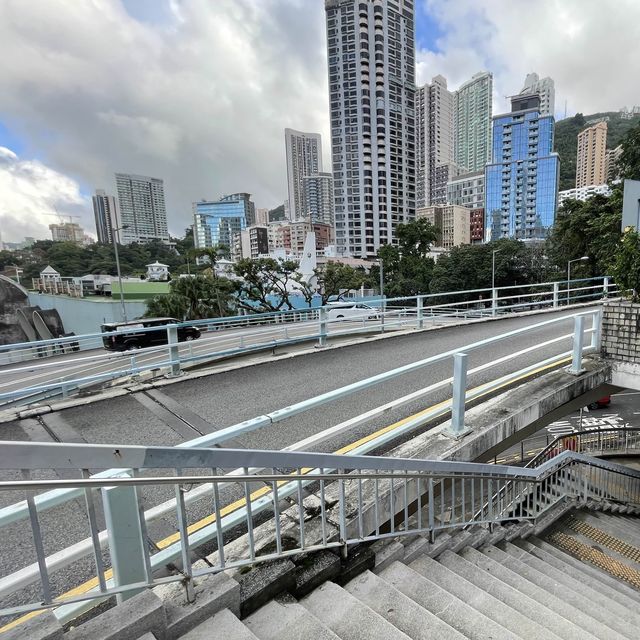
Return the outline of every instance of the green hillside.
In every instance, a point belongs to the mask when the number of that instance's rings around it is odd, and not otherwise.
[[[575,185],[577,142],[577,134],[587,127],[587,121],[608,116],[607,148],[614,148],[619,145],[625,135],[640,120],[637,116],[631,119],[621,119],[619,112],[605,112],[584,116],[579,113],[572,117],[557,121],[555,129],[555,150],[560,154],[560,181],[559,190],[572,189]]]

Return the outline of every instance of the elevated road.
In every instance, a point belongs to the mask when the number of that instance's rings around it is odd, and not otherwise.
[[[564,311],[516,317],[407,335],[399,335],[360,344],[289,357],[284,353],[274,360],[193,379],[179,380],[162,387],[0,425],[3,440],[77,442],[155,445],[174,445],[403,365],[493,336],[568,314]],[[339,423],[399,397],[452,376],[452,363],[448,360],[366,390],[358,394],[239,437],[227,443],[229,447],[279,450]],[[468,386],[473,387],[570,349],[570,339],[544,346],[546,341],[572,332],[573,320],[565,321],[470,352],[469,369],[504,358],[496,367],[470,376]],[[450,397],[449,389],[441,389],[420,400],[356,427],[339,433],[314,448],[329,452],[352,447],[382,427],[395,423]],[[83,505],[70,502],[42,515],[48,534],[46,553],[52,553],[88,536]],[[0,566],[4,575],[35,560],[26,522],[20,522],[2,530],[11,543],[0,546]],[[60,594],[93,575],[91,562],[87,559],[58,574],[54,590]],[[154,544],[177,531],[175,520],[167,516],[149,526],[150,543]],[[168,498],[165,492],[149,490],[142,496],[145,510]],[[36,585],[14,595],[12,601],[17,603],[29,592],[31,596],[37,592]],[[24,497],[5,494],[0,496],[3,507]],[[195,507],[190,512],[191,522],[201,518],[206,510]],[[528,348],[533,350],[517,358],[508,356]],[[202,556],[211,550],[205,546],[198,550]]]

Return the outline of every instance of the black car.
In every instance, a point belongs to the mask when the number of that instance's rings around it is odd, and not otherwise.
[[[101,325],[101,331],[107,335],[103,335],[103,343],[105,350],[122,351],[167,344],[168,340],[166,326],[180,323],[176,318],[143,318],[135,321],[109,323]],[[193,326],[181,326],[177,329],[179,342],[195,340],[201,336],[199,329]]]

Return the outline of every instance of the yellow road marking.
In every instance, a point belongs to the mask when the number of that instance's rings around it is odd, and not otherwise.
[[[334,454],[343,455],[380,436],[401,427],[411,420],[426,414],[447,404],[450,400],[446,400],[398,421],[341,448],[334,452]],[[66,592],[57,598],[64,605],[64,600],[83,594],[99,585],[97,576]],[[492,392],[551,368],[570,361],[570,356],[534,370],[491,389]],[[0,628],[0,633],[7,631],[45,612],[44,609],[30,612]],[[191,534],[215,522],[215,514],[211,514],[188,527],[188,533]],[[245,498],[241,498],[221,509],[219,514],[223,517],[247,504]],[[164,549],[180,540],[180,534],[177,532],[155,543],[159,549]],[[271,491],[270,487],[266,486],[250,494],[251,502],[263,496]],[[105,573],[105,580],[112,578],[112,570],[108,569]],[[488,385],[484,384],[469,390],[472,393],[479,390]],[[489,394],[488,390],[476,396],[475,400]],[[310,469],[302,469],[303,474],[309,473]],[[277,484],[284,484],[284,481]]]

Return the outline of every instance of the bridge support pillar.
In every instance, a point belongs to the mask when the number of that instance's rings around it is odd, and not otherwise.
[[[468,355],[464,353],[457,353],[454,357],[453,393],[452,402],[451,423],[449,428],[444,430],[443,433],[457,440],[472,431],[464,424],[468,361]]]
[[[585,370],[582,366],[582,356],[584,337],[584,316],[576,316],[574,323],[573,348],[572,355],[572,364],[566,371],[572,375],[581,375]],[[594,329],[596,329],[594,320]]]
[[[176,377],[181,375],[181,371],[178,336],[178,329],[177,325],[167,325],[167,342],[169,350],[169,357],[171,369],[170,372],[169,377]]]
[[[146,538],[141,523],[136,488],[132,486],[119,486],[102,489],[104,511],[112,569],[115,586],[130,584],[143,583],[148,582],[147,571]],[[139,593],[142,589],[137,589],[121,593],[116,596],[119,604]]]

